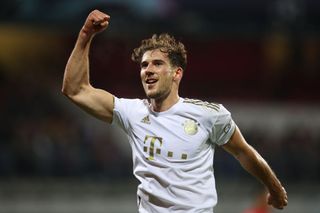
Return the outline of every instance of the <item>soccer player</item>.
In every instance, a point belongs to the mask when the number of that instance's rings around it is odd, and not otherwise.
[[[184,45],[167,34],[155,35],[141,42],[141,46],[135,49],[132,55],[132,59],[140,64],[140,74],[142,83],[147,99],[129,99],[119,98],[106,91],[95,88],[89,82],[89,59],[88,54],[92,40],[96,34],[105,30],[109,26],[110,16],[95,9],[88,16],[81,30],[65,69],[62,92],[76,104],[95,117],[113,125],[117,125],[125,131],[132,149],[134,175],[140,182],[137,192],[139,213],[160,213],[173,212],[177,213],[212,212],[217,202],[217,198],[213,168],[213,160],[215,147],[220,146],[235,157],[245,169],[263,183],[268,189],[268,203],[274,207],[280,209],[287,205],[287,194],[284,188],[272,170],[263,158],[246,142],[232,118],[230,113],[220,104],[210,103],[203,101],[178,97],[179,85],[186,67],[186,51]]]

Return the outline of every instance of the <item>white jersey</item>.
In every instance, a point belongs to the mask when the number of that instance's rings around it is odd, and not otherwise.
[[[134,174],[140,182],[137,192],[139,200],[139,213],[164,213],[168,212],[183,213],[212,213],[217,200],[213,170],[213,161],[215,145],[222,145],[228,142],[235,129],[235,124],[232,119],[230,114],[221,104],[214,104],[197,100],[180,98],[179,101],[168,110],[163,112],[155,112],[150,109],[150,105],[147,100],[133,99],[122,99],[115,97],[115,103],[113,119],[113,124],[117,124],[126,132],[132,149]]]

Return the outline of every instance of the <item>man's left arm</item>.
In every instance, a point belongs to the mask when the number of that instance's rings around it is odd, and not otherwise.
[[[228,152],[234,156],[240,163],[244,169],[254,176],[259,180],[267,187],[269,192],[268,199],[268,204],[272,205],[275,208],[279,209],[283,209],[287,205],[288,201],[287,194],[284,188],[268,164],[258,152],[251,146],[246,142],[237,126],[235,131],[230,139],[228,143],[224,144],[222,147]]]

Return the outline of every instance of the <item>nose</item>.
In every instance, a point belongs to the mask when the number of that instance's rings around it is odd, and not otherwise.
[[[153,74],[154,73],[153,69],[152,64],[147,64],[149,65],[145,68],[144,73],[145,71],[145,75],[149,76]]]
[[[150,76],[154,74],[155,73],[151,70],[146,70],[145,73],[146,76]]]

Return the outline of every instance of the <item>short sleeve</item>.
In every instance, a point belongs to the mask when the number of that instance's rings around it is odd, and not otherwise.
[[[216,120],[213,125],[212,130],[210,137],[211,141],[216,144],[219,145],[223,145],[227,143],[229,141],[235,130],[236,126],[235,122],[232,120],[231,113],[222,105],[220,105],[219,111],[217,115]]]
[[[119,127],[125,131],[126,133],[129,125],[128,114],[128,106],[127,99],[120,98],[114,97],[114,103],[113,118],[112,125],[115,125]]]

